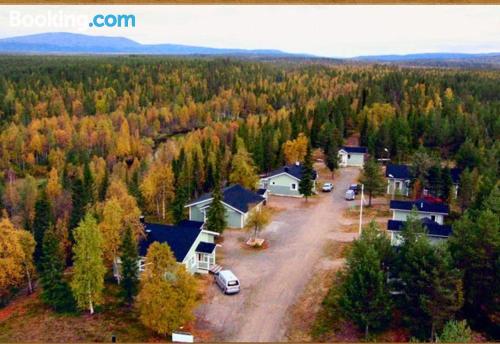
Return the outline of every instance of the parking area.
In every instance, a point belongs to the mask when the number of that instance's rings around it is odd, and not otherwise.
[[[349,185],[357,180],[359,172],[357,168],[346,168],[341,170],[333,182],[334,190],[329,193],[322,193],[305,203],[305,199],[272,196],[267,204],[274,210],[272,221],[260,235],[268,242],[269,247],[259,250],[245,248],[243,243],[248,237],[248,233],[240,230],[230,230],[224,233],[224,241],[218,250],[221,254],[223,267],[232,270],[241,281],[241,291],[238,295],[225,296],[214,284],[209,287],[204,303],[196,309],[197,325],[212,333],[214,341],[283,341],[286,330],[286,318],[289,307],[294,304],[316,269],[322,255],[324,245],[328,240],[343,241],[352,241],[357,234],[340,230],[348,220],[342,217],[345,210],[351,203],[344,200],[345,191]]]

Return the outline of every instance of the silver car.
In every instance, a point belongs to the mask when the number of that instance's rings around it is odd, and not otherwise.
[[[226,294],[234,294],[239,292],[240,290],[240,283],[237,277],[229,270],[221,270],[220,272],[215,275],[215,281],[221,290]]]
[[[333,184],[328,182],[326,183],[324,183],[322,187],[322,191],[325,192],[331,192],[333,189]]]
[[[345,200],[350,201],[355,200],[356,195],[354,190],[348,189],[345,194]]]

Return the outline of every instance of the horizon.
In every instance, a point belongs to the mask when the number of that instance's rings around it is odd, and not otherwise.
[[[498,51],[484,52],[475,52],[475,53],[460,51],[455,52],[447,51],[411,52],[413,53],[392,53],[368,55],[362,55],[342,57],[336,56],[323,56],[306,53],[298,53],[281,50],[270,47],[271,48],[260,48],[254,49],[234,47],[220,47],[215,48],[207,45],[194,45],[179,43],[172,43],[168,42],[148,44],[133,39],[128,37],[122,36],[94,35],[80,33],[60,31],[56,31],[54,32],[43,32],[31,34],[6,37],[1,37],[0,41],[6,39],[13,39],[32,36],[39,36],[53,34],[66,34],[83,36],[85,37],[125,39],[143,46],[158,45],[174,45],[197,48],[228,50],[257,51],[274,51],[290,55],[305,56],[313,58],[340,59],[350,59],[374,57],[389,57],[391,56],[398,57],[426,55],[476,55],[480,56],[489,55],[495,56],[500,54],[500,48]],[[145,54],[149,56],[153,54]]]
[[[35,6],[3,5],[0,9],[0,38],[5,38],[55,32],[63,32],[96,36],[127,38],[141,44],[171,44],[222,49],[277,50],[292,54],[312,55],[327,58],[349,58],[365,56],[447,53],[460,54],[484,54],[500,52],[500,6],[490,5],[473,5],[469,6],[449,5],[434,6],[416,5],[250,5],[243,6],[229,5],[169,5],[155,6],[152,12],[149,5],[133,6],[53,6],[41,5]],[[127,13],[135,15],[137,22],[136,27],[118,28],[89,28],[88,18],[96,13]],[[56,27],[30,25],[12,25],[12,13],[21,16],[41,17],[50,15],[79,16],[80,21],[71,25]]]

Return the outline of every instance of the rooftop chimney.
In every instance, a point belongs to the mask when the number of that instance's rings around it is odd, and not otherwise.
[[[300,166],[300,162],[298,161],[296,161],[295,165],[298,166]]]
[[[143,225],[145,222],[145,218],[142,214],[139,218],[140,221]]]

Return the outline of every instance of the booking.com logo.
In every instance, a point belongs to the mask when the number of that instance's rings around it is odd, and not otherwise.
[[[135,27],[135,15],[125,14],[121,14],[117,15],[111,14],[106,15],[102,14],[98,14],[93,17],[91,22],[88,23],[89,27]]]
[[[9,23],[11,27],[28,27],[51,28],[72,28],[84,31],[90,28],[134,28],[136,24],[136,19],[135,15],[129,14],[97,14],[93,16],[82,14],[69,13],[63,10],[53,11],[50,10],[42,13],[34,14],[23,13],[20,11],[10,11],[9,16]]]

